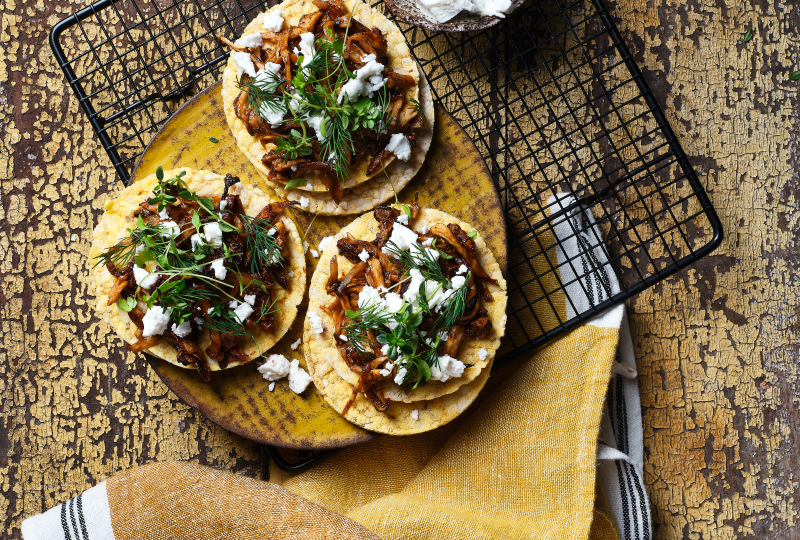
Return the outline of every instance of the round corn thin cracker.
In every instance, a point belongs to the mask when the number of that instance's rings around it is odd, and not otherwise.
[[[479,378],[492,362],[505,330],[507,297],[506,284],[499,266],[481,236],[477,235],[475,239],[479,262],[489,275],[498,281],[498,286],[485,283],[494,298],[493,302],[484,303],[492,323],[492,333],[488,338],[477,340],[467,338],[460,344],[457,359],[470,365],[459,378],[446,381],[431,381],[413,390],[402,389],[392,382],[387,382],[384,389],[386,397],[396,402],[411,403],[435,399],[457,392],[459,388]],[[334,373],[349,387],[345,402],[359,376],[349,368],[336,348],[332,332],[334,327],[333,320],[320,308],[331,304],[334,298],[326,293],[325,285],[330,275],[329,260],[338,253],[335,242],[349,233],[355,238],[372,240],[378,232],[378,224],[371,213],[358,218],[334,236],[320,257],[320,262],[312,277],[309,294],[309,314],[313,312],[321,317],[326,331],[319,335],[312,331],[308,314],[304,326],[304,339],[307,363],[311,372]],[[412,230],[418,231],[437,223],[448,224],[455,223],[468,232],[474,229],[456,218],[438,210],[424,208],[411,225]],[[343,257],[336,255],[340,274],[346,273],[354,265]],[[486,349],[487,353],[484,359],[479,358],[480,349]],[[374,410],[368,400],[361,395],[357,401],[363,400]]]
[[[116,279],[110,273],[103,264],[94,266],[98,256],[127,235],[127,229],[134,227],[135,221],[132,215],[142,202],[149,197],[158,181],[154,173],[124,189],[116,198],[106,202],[105,211],[93,233],[93,243],[89,255],[90,273],[90,292],[97,296],[95,308],[100,318],[110,325],[124,341],[131,344],[137,341],[135,334],[137,328],[128,315],[115,304],[108,306],[108,295]],[[303,298],[306,281],[305,258],[299,233],[294,223],[287,215],[283,214],[280,219],[287,228],[287,271],[294,271],[294,277],[290,278],[290,290],[286,291],[277,286],[271,291],[280,296],[276,303],[275,325],[272,331],[266,332],[257,325],[254,329],[255,342],[242,340],[241,346],[251,359],[269,350],[288,330],[296,317],[298,306]],[[185,171],[183,178],[189,189],[201,196],[208,197],[222,194],[224,187],[224,177],[209,171],[182,168],[164,172],[164,178],[174,178],[179,171]],[[265,206],[274,202],[260,190],[237,183],[228,191],[239,195],[247,215],[254,216]],[[187,366],[177,361],[176,351],[165,339],[161,339],[157,344],[146,351],[179,367],[194,369],[192,365]],[[232,361],[222,368],[217,361],[207,358],[211,371],[230,368],[243,362]],[[208,332],[204,330],[198,344],[204,352],[210,342]]]
[[[412,157],[409,161],[413,169],[411,176],[418,170],[430,145],[432,134],[433,105],[429,87],[421,81],[422,74],[413,58],[403,35],[399,28],[376,9],[368,6],[358,0],[345,0],[345,4],[356,19],[367,27],[378,27],[388,43],[389,66],[396,72],[411,76],[418,83],[406,92],[406,97],[419,100],[429,120],[428,125],[420,133],[416,143],[412,148]],[[240,91],[237,87],[238,73],[235,63],[231,57],[223,73],[222,99],[227,121],[240,149],[263,176],[268,185],[276,190],[280,196],[286,198],[286,191],[282,189],[283,184],[267,180],[270,169],[261,162],[262,156],[276,146],[272,144],[262,145],[259,139],[249,134],[244,123],[236,116],[233,104]],[[307,192],[309,196],[318,194],[322,197],[321,202],[313,201],[308,211],[315,213],[339,215],[357,213],[360,205],[353,205],[371,190],[360,190],[357,195],[339,205],[333,202],[319,177],[309,174],[308,181],[294,189]],[[382,182],[406,185],[409,165],[403,166],[393,155],[383,160],[384,167],[371,175],[366,174],[368,160],[361,160],[351,172],[345,186],[347,192],[379,175],[384,176],[384,169],[390,177]],[[297,23],[304,14],[315,12],[319,9],[309,0],[287,0],[267,11],[281,10],[284,21],[284,28]],[[257,16],[244,30],[243,35],[257,33],[262,27],[265,12]],[[420,165],[413,168],[413,163],[418,161]]]

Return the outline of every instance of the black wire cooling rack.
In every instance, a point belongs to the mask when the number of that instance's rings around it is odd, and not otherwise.
[[[397,20],[433,90],[435,99],[461,123],[487,161],[506,212],[509,243],[509,301],[507,334],[497,366],[533,348],[660,281],[711,252],[722,241],[722,226],[681,146],[649,88],[602,0],[531,0],[499,24],[481,32],[439,35]],[[50,46],[122,181],[127,181],[137,159],[162,124],[186,100],[218,79],[228,55],[216,41],[217,36],[237,37],[251,19],[272,3],[248,0],[101,0],[59,22],[50,33]],[[619,279],[619,289],[591,277],[607,263]],[[583,211],[590,210],[605,240],[596,235]]]

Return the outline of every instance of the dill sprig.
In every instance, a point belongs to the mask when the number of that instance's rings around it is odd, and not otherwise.
[[[374,304],[356,311],[346,310],[345,314],[351,321],[342,327],[342,331],[360,354],[364,356],[368,355],[371,351],[371,342],[368,336],[368,332],[379,333],[381,327],[392,321],[393,317],[385,312],[380,311],[377,306]]]
[[[411,268],[416,268],[426,279],[436,281],[448,287],[450,286],[450,282],[445,276],[443,271],[438,261],[425,246],[417,243],[417,249],[413,252],[401,250],[394,242],[390,241],[386,244],[386,249],[392,253],[404,269],[404,274],[407,276]]]
[[[219,302],[214,302],[214,308],[208,313],[208,317],[205,320],[205,327],[221,333],[239,337],[247,337],[253,340],[258,350],[258,355],[262,354],[259,344],[254,335],[247,331],[243,323],[227,305]],[[253,324],[257,324],[270,314],[276,313],[281,310],[275,306],[281,296],[277,296],[270,304],[262,303],[258,317]]]
[[[432,331],[437,332],[444,329],[448,329],[455,323],[458,318],[462,316],[465,310],[471,272],[466,273],[464,284],[453,293],[445,307],[441,311],[439,316],[434,323]]]
[[[250,271],[256,275],[261,267],[278,266],[283,267],[284,261],[280,248],[277,244],[274,237],[268,232],[277,230],[269,221],[248,216],[240,215],[246,235],[247,235],[246,244],[247,249],[250,255]]]

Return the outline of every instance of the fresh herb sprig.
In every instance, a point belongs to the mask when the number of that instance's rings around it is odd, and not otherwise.
[[[283,267],[284,261],[280,248],[277,243],[271,231],[276,231],[275,227],[266,220],[248,216],[242,214],[240,217],[242,221],[244,230],[247,235],[246,244],[247,249],[250,254],[250,272],[254,273],[258,273],[259,268],[271,266],[278,266]]]
[[[418,270],[426,279],[436,281],[448,287],[450,286],[450,281],[446,278],[440,265],[428,249],[424,246],[417,244],[417,249],[411,252],[400,249],[394,242],[390,241],[386,244],[386,249],[391,252],[404,268],[404,274],[408,275],[410,269],[414,268]]]
[[[368,355],[370,351],[370,341],[368,335],[369,332],[378,332],[380,328],[388,323],[392,321],[392,316],[380,310],[374,304],[355,311],[345,310],[345,316],[349,318],[350,322],[342,326],[342,331],[360,354],[364,356]]]

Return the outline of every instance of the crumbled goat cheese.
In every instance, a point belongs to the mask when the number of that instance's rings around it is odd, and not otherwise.
[[[295,359],[291,361],[289,376],[289,388],[297,394],[300,394],[305,391],[312,379],[310,375],[302,368],[299,367],[299,361]]]
[[[489,351],[485,348],[481,348],[478,353],[478,356],[481,361],[485,360],[489,355]]]
[[[425,239],[422,243],[422,245],[426,247],[433,247],[433,241],[436,239],[433,237]]]
[[[209,245],[214,246],[223,246],[223,235],[219,224],[215,222],[216,223],[210,223],[203,226],[203,236],[205,240]]]
[[[354,103],[361,95],[369,97],[374,92],[381,89],[384,85],[386,80],[383,76],[384,65],[375,61],[375,55],[371,54],[361,59],[366,64],[355,72],[356,77],[350,80],[343,85],[337,98],[338,103],[341,103],[346,93],[349,102]]]
[[[309,180],[306,185],[306,190],[310,191],[313,190],[313,186]]]
[[[420,287],[426,280],[419,270],[415,268],[411,268],[409,272],[411,280],[406,291],[403,296],[404,300],[413,306],[415,309],[419,307],[419,293]]]
[[[253,307],[247,303],[240,303],[236,300],[232,300],[229,304],[229,306],[233,311],[236,318],[242,323],[254,312]]]
[[[274,236],[277,232],[277,228],[276,228],[272,227],[274,228],[269,229],[267,233],[268,236]]]
[[[329,117],[317,116],[306,116],[304,119],[309,126],[315,131],[316,137],[320,142],[324,142],[326,138],[322,131],[329,132],[329,129],[323,128],[323,124],[327,127],[330,122]]]
[[[267,361],[256,369],[257,371],[262,374],[263,378],[270,381],[276,381],[288,375],[290,370],[290,362],[285,356],[278,354],[272,354],[267,357]]]
[[[419,418],[419,413],[418,409],[414,409],[411,413],[411,416],[413,420],[418,420]]]
[[[241,47],[252,48],[261,47],[263,44],[263,40],[261,34],[256,32],[254,33],[242,36],[234,42],[234,45]]]
[[[234,61],[238,72],[241,74],[246,74],[252,77],[256,77],[256,70],[249,53],[245,52],[233,51],[231,53],[231,57]]]
[[[256,296],[254,295],[245,295],[244,298],[245,302],[251,306],[253,306],[256,299]]]
[[[380,375],[384,377],[388,377],[390,375],[391,371],[392,370],[386,369],[385,368],[380,370]]]
[[[444,331],[441,331],[437,334],[439,338],[442,342],[444,342],[448,341],[449,337],[449,333],[450,332],[442,330]]]
[[[411,157],[411,147],[409,142],[403,133],[392,134],[389,142],[385,148],[386,151],[394,153],[399,160],[406,161]]]
[[[268,389],[271,393],[274,389],[276,384],[275,382],[271,382],[268,387]]]
[[[466,365],[462,362],[446,354],[439,357],[438,365],[430,365],[431,375],[431,380],[436,380],[444,382],[452,378],[457,378],[462,376]]]
[[[135,249],[135,254],[138,255],[145,251],[147,249],[145,245],[143,244],[138,244],[136,248]]]
[[[466,281],[466,277],[462,275],[455,275],[451,280],[451,282],[453,289],[458,289],[463,286]]]
[[[398,217],[396,221],[402,224],[407,226],[409,223],[409,219],[408,215],[404,212],[402,212]]]
[[[281,31],[284,20],[281,13],[281,10],[276,8],[273,11],[267,12],[264,15],[262,26],[265,29],[276,33]]]
[[[462,263],[456,272],[456,275],[461,275],[465,274],[468,270],[467,266],[463,264]]]
[[[134,263],[133,271],[135,280],[137,285],[144,289],[149,290],[155,284],[158,279],[159,275],[158,273],[151,273],[135,264]]]
[[[320,316],[315,312],[311,311],[308,314],[310,324],[312,331],[318,334],[322,334],[324,331],[324,325],[322,320]]]
[[[422,234],[426,234],[429,232],[429,228],[427,224],[423,224],[420,230],[421,235]]]
[[[197,247],[202,245],[204,241],[203,242],[203,238],[201,234],[194,234],[190,237],[191,247],[192,247],[192,251],[196,251]]]
[[[320,253],[326,250],[329,244],[334,241],[334,237],[332,236],[327,236],[320,241],[318,246],[319,250]],[[336,253],[338,253],[338,249],[337,248]]]
[[[292,278],[296,275],[295,274],[294,271],[289,271],[288,274],[289,277]]]
[[[463,11],[465,11],[482,16],[495,16],[503,19],[512,6],[511,0],[418,0],[417,5],[424,13],[430,16],[439,23],[443,23],[448,21]]]
[[[422,246],[418,243],[413,243],[411,246],[410,252],[412,259],[420,265],[425,266],[427,263],[427,259],[438,260],[440,255],[438,250],[431,248]]]
[[[328,382],[327,380],[323,380],[323,386],[326,387],[328,386]]]
[[[202,328],[204,324],[204,320],[199,317],[194,317],[194,321],[200,329],[201,328]]]
[[[367,249],[362,249],[358,256],[361,261],[366,262],[367,262],[370,256],[370,254],[365,250]]]
[[[402,224],[396,223],[393,227],[389,242],[393,243],[398,249],[407,251],[411,249],[411,246],[417,242],[418,236],[417,234]],[[392,252],[387,247],[383,247],[382,251],[393,256]]]
[[[227,200],[221,200],[219,204],[219,210],[222,211],[226,209],[228,202]]]
[[[342,341],[347,342],[348,342],[348,339],[346,335],[344,334],[342,334],[338,336]]]
[[[298,338],[298,340],[291,344],[291,350],[297,350],[297,349],[302,343],[302,337],[300,338]]]
[[[270,101],[276,105],[280,103],[278,99],[263,100],[258,111],[259,111],[259,115],[272,125],[277,125],[284,119],[286,112],[281,106],[269,106]]]
[[[382,356],[386,356],[388,355],[388,351],[390,347],[388,344],[386,344],[382,346],[381,350],[381,354]]]
[[[312,248],[310,251],[312,255],[312,257],[317,258],[319,257],[319,253],[314,249]]]
[[[161,232],[161,236],[165,238],[175,237],[180,234],[180,226],[176,223],[171,220],[160,223],[160,226],[165,229]]]
[[[224,259],[216,259],[210,264],[210,268],[214,271],[215,278],[219,280],[224,280],[227,275],[227,270],[224,266]]]
[[[191,333],[191,325],[190,321],[186,321],[178,325],[174,324],[173,323],[172,328],[173,333],[179,337],[185,337]]]
[[[300,55],[304,56],[300,67],[304,67],[312,61],[315,53],[314,44],[315,38],[313,33],[308,32],[300,35],[299,49]]]
[[[267,255],[267,263],[270,265],[278,265],[281,260],[281,256],[279,252],[275,250],[270,250],[269,248],[265,248],[264,251],[265,255]]]
[[[142,318],[143,328],[142,337],[149,337],[162,334],[167,329],[170,322],[171,307],[165,310],[160,306],[154,305],[150,307]]]
[[[397,371],[394,381],[397,385],[401,385],[407,373],[407,369],[404,367],[400,367]]]
[[[301,208],[308,208],[310,202],[308,198],[305,196],[301,196],[299,200]]]
[[[170,219],[170,217],[168,213],[167,212],[167,208],[165,207],[164,209],[160,210],[158,214],[160,219],[165,221]]]

